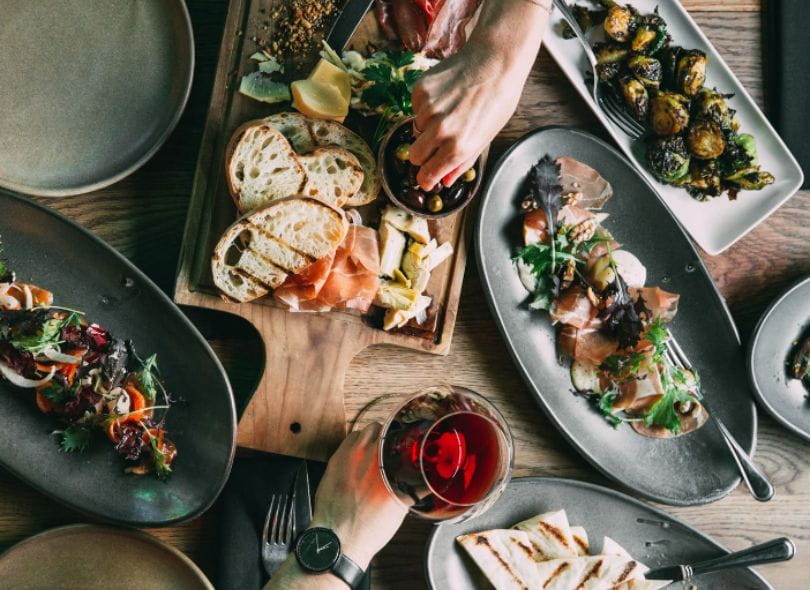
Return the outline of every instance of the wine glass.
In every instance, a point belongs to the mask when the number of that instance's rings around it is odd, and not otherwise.
[[[425,389],[409,397],[384,425],[379,445],[380,466],[385,483],[391,493],[414,513],[427,519],[458,522],[484,512],[499,496],[510,478],[513,464],[513,442],[508,426],[499,411],[481,395],[462,387],[442,385]]]

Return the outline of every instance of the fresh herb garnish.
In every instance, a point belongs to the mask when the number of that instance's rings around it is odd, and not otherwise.
[[[58,347],[62,327],[65,322],[64,318],[51,317],[43,322],[39,328],[29,333],[19,335],[10,341],[11,345],[18,350],[28,352],[35,356],[45,351],[46,349]]]
[[[91,432],[88,426],[81,424],[70,424],[61,434],[60,449],[65,452],[82,452],[88,447],[91,436]]]
[[[615,400],[619,393],[614,389],[603,393],[599,398],[598,403],[598,408],[606,420],[610,423],[613,428],[617,428],[625,420],[614,414],[613,405]]]
[[[535,208],[540,209],[545,212],[549,236],[556,236],[556,221],[561,205],[560,167],[547,154],[532,167],[529,173],[529,191]],[[552,247],[551,272],[555,272],[556,255],[554,256],[555,242],[553,238],[550,242]]]
[[[170,464],[171,460],[167,453],[160,449],[157,438],[159,438],[150,434],[149,435],[149,439],[152,451],[155,475],[160,479],[165,479],[173,471]]]
[[[132,352],[141,365],[141,369],[137,376],[137,384],[139,389],[150,402],[154,402],[157,395],[157,389],[156,382],[159,377],[159,371],[157,365],[157,357],[154,353],[145,360],[140,359],[134,351]]]
[[[538,242],[529,244],[522,249],[514,259],[528,266],[537,280],[532,302],[528,305],[532,309],[549,309],[555,296],[559,294],[560,280],[556,273],[562,262],[570,261],[578,262],[577,257],[564,251],[560,246],[559,240],[555,238],[547,244]]]

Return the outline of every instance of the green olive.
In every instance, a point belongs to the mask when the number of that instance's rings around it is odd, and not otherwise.
[[[437,213],[441,211],[444,207],[444,203],[440,194],[434,194],[429,198],[428,203],[428,209],[430,212]]]
[[[403,143],[396,147],[395,153],[395,157],[401,161],[407,161],[409,160],[411,144],[409,143]]]
[[[463,175],[463,180],[466,182],[470,182],[474,181],[477,175],[476,170],[473,168],[469,168]]]

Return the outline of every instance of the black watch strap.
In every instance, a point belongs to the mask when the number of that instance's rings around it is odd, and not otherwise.
[[[366,573],[355,563],[345,555],[341,553],[331,571],[334,574],[346,583],[353,590],[358,589]]]

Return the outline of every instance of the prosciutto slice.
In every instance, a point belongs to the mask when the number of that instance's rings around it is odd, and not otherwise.
[[[634,289],[631,287],[630,292],[634,299],[638,299],[639,296],[643,298],[645,306],[649,310],[651,319],[657,317],[666,322],[672,321],[677,313],[679,298],[678,294],[665,291],[657,287],[646,287]]]
[[[601,328],[602,322],[597,318],[598,310],[588,298],[584,289],[577,284],[563,291],[554,301],[549,312],[553,324],[559,323],[572,326],[579,329],[584,328]]]
[[[354,309],[364,312],[368,310],[379,287],[379,278],[380,266],[378,236],[376,230],[360,225],[351,225],[344,241],[338,249],[329,275],[319,293],[318,300],[321,304],[330,308],[345,309]]]
[[[560,166],[560,182],[563,194],[576,194],[573,204],[586,209],[601,209],[613,195],[613,190],[609,182],[602,177],[596,170],[572,158],[563,156],[557,159],[556,163]]]
[[[425,13],[414,0],[390,0],[391,10],[394,20],[394,27],[398,36],[407,50],[415,52],[422,50],[428,38],[428,24]]]
[[[422,48],[428,57],[443,59],[457,52],[466,42],[466,25],[473,17],[478,7],[480,0],[444,0],[429,28],[426,42]]]
[[[376,230],[357,224],[351,224],[344,240],[334,253],[315,262],[299,274],[289,276],[283,285],[275,290],[274,297],[292,311],[324,312],[333,309],[354,309],[364,312],[368,310],[379,286],[379,248]]]
[[[618,342],[596,329],[591,328],[579,329],[569,325],[564,325],[558,335],[558,350],[576,360],[595,365],[601,365],[606,358],[618,350]]]

